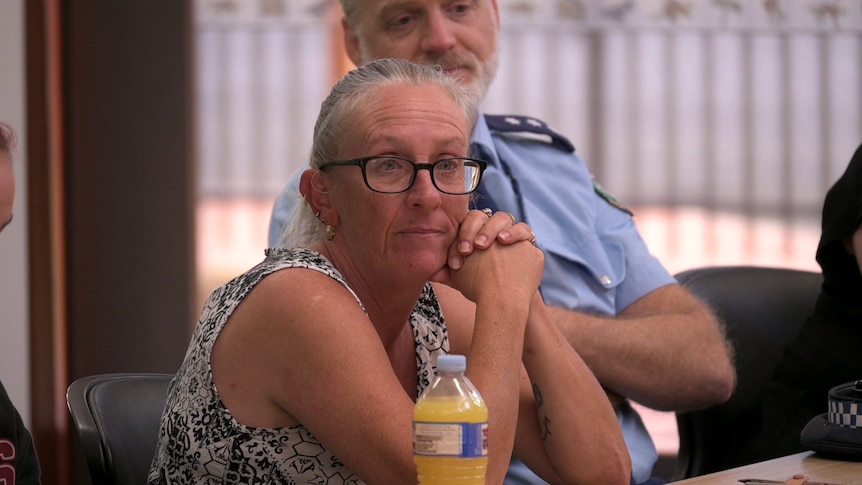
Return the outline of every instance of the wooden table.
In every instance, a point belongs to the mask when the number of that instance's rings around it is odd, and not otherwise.
[[[809,451],[758,463],[673,482],[680,485],[729,485],[733,484],[742,485],[739,479],[759,479],[783,482],[797,474],[804,474],[810,481],[846,485],[862,485],[862,462],[828,459]]]

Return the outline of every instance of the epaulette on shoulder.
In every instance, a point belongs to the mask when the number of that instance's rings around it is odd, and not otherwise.
[[[570,153],[575,151],[575,148],[569,139],[553,130],[544,122],[535,118],[515,115],[491,115],[485,114],[484,116],[489,129],[493,132],[530,135],[537,135],[541,138],[543,138],[559,148]]]

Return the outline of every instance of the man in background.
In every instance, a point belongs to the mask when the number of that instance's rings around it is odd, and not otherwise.
[[[547,259],[541,289],[559,327],[605,387],[615,407],[632,458],[634,483],[648,481],[657,458],[655,446],[629,399],[665,412],[697,409],[725,401],[736,383],[733,364],[722,329],[710,311],[679,284],[649,252],[638,232],[631,215],[619,202],[595,185],[585,163],[577,155],[570,141],[533,117],[480,115],[472,137],[473,156],[489,161],[476,205],[506,211],[530,224]],[[396,57],[437,66],[463,82],[480,99],[484,97],[497,71],[500,26],[497,0],[340,0],[345,14],[342,23],[346,52],[356,66],[381,57]],[[300,199],[296,174],[275,203],[268,241],[274,247]],[[515,458],[506,483],[543,483]]]

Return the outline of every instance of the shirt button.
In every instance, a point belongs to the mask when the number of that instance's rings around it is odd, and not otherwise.
[[[609,287],[612,283],[612,279],[607,275],[602,275],[600,278],[601,283],[606,287]]]

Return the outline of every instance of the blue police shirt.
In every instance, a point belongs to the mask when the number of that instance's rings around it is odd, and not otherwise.
[[[632,303],[652,291],[676,281],[648,250],[637,229],[630,213],[597,188],[585,163],[576,155],[570,142],[537,119],[519,116],[486,116],[479,116],[473,135],[474,154],[490,162],[482,180],[482,193],[493,194],[493,202],[478,195],[475,205],[480,208],[488,206],[513,213],[516,218],[528,222],[537,236],[537,245],[545,252],[545,267],[540,290],[547,304],[597,315],[615,316]],[[633,463],[633,477],[636,482],[648,480],[657,459],[656,449],[636,411],[627,405],[617,412]],[[302,199],[297,188],[302,170],[298,170],[275,202],[269,233],[269,246],[276,246],[295,204]]]

